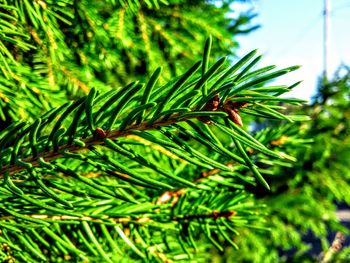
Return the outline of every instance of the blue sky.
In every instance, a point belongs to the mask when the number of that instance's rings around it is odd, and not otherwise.
[[[294,65],[301,65],[302,68],[278,80],[275,84],[291,84],[299,80],[304,80],[290,95],[297,98],[308,99],[314,94],[318,76],[322,73],[323,67],[323,46],[322,42],[323,38],[323,0],[251,0],[249,4],[235,4],[232,6],[234,10],[240,10],[244,9],[248,6],[258,13],[258,17],[254,19],[254,23],[260,24],[261,28],[248,35],[239,37],[240,47],[238,56],[242,56],[253,49],[258,48],[260,53],[265,56],[259,66],[272,65],[277,65],[279,68]],[[350,65],[350,0],[331,0],[331,47],[330,49],[331,59],[329,64],[330,72],[334,72],[337,67],[342,63]]]

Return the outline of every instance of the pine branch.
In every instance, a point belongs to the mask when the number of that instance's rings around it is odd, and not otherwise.
[[[154,122],[150,125],[148,120],[139,124],[131,125],[122,130],[114,130],[106,132],[101,129],[102,128],[97,128],[94,135],[84,139],[79,142],[82,145],[77,145],[67,144],[59,146],[57,150],[42,153],[34,157],[30,157],[22,160],[20,160],[26,163],[31,165],[31,167],[36,167],[41,165],[39,161],[41,158],[48,162],[53,161],[64,156],[64,152],[77,153],[75,152],[83,151],[89,149],[93,146],[101,145],[105,145],[105,139],[116,139],[120,137],[125,137],[132,134],[136,131],[142,131],[153,130],[163,126],[167,126],[179,122],[180,114],[175,114],[170,118],[166,120],[161,120]],[[18,173],[26,169],[27,168],[20,165],[13,164],[15,165],[9,165],[2,167],[2,173],[0,176],[0,178],[3,178],[5,173],[7,173],[10,175]],[[198,114],[191,117],[185,118],[181,118],[181,121],[185,121],[193,119],[197,119],[201,113],[196,113]],[[103,135],[99,135],[99,132],[103,133]]]
[[[204,111],[193,112],[189,107],[186,113],[181,113],[173,114],[172,118],[167,117],[165,121],[160,120],[156,121],[155,116],[160,116],[165,115],[160,112],[165,106],[163,101],[156,109],[155,113],[151,121],[145,121],[141,124],[131,125],[127,128],[126,127],[128,123],[125,121],[131,122],[128,118],[132,117],[133,111],[131,111],[127,118],[121,123],[121,130],[108,130],[106,134],[102,128],[94,128],[90,125],[90,132],[94,135],[85,138],[78,143],[84,146],[70,145],[74,139],[71,133],[77,129],[77,124],[73,121],[65,134],[69,135],[68,143],[60,145],[56,144],[59,142],[54,140],[57,132],[62,131],[57,124],[55,126],[51,132],[46,143],[46,147],[41,146],[42,149],[48,149],[48,145],[53,144],[53,150],[49,152],[44,152],[37,155],[35,149],[40,148],[40,146],[33,145],[33,141],[40,141],[40,138],[32,138],[36,136],[31,133],[33,135],[27,134],[36,129],[44,129],[35,123],[31,126],[25,128],[21,136],[28,136],[32,139],[30,143],[32,150],[32,154],[36,156],[23,158],[18,156],[17,159],[21,164],[14,164],[14,157],[12,153],[11,164],[4,167],[4,171],[8,171],[11,174],[22,171],[28,167],[38,166],[40,157],[47,161],[50,161],[63,156],[63,152],[66,151],[73,153],[77,151],[89,148],[94,145],[98,145],[104,143],[104,139],[108,138],[112,139],[128,135],[136,131],[143,131],[148,129],[152,129],[173,124],[180,121],[185,121],[191,119],[204,118],[200,116],[226,116],[225,112],[221,112],[214,108],[206,112]],[[94,99],[96,91],[93,90],[86,98],[84,103],[86,110],[87,124],[95,122],[91,114],[92,108],[92,102]],[[179,87],[181,87],[188,77],[198,68],[198,63],[193,68],[180,79],[178,81],[173,88],[169,90],[171,92]],[[203,102],[208,104],[212,97],[216,92],[220,92],[224,88],[227,90],[231,88],[231,85],[223,85],[222,88],[218,87],[216,91],[213,91],[200,100],[200,106]],[[65,119],[73,110],[79,107],[82,109],[82,105],[83,100],[81,100],[68,107],[66,111],[63,113],[59,123]],[[251,146],[259,149],[264,152],[273,156],[279,156],[267,150],[255,140],[256,143],[250,143],[242,137],[243,141]],[[238,136],[239,132],[248,138],[251,139],[248,134],[236,127],[238,133],[232,133],[221,126],[217,126],[222,128],[226,133]],[[12,134],[9,132],[2,142],[2,146],[6,145],[8,140],[12,137],[15,143],[21,138],[14,139]],[[290,69],[281,71],[276,74],[271,74],[266,77],[259,77],[259,83],[261,78],[266,79],[271,76],[274,77],[289,72]],[[206,78],[212,77],[216,70],[213,70],[220,64],[214,64],[210,71],[208,71]],[[264,96],[260,98],[249,98],[249,101],[258,99],[263,101],[267,99],[269,100],[275,100],[277,99]],[[83,110],[78,110],[75,119],[78,120],[82,116]],[[194,87],[196,88],[205,84],[201,78]],[[119,97],[120,91],[108,100],[111,102]],[[109,126],[113,124],[116,117],[109,117]],[[100,117],[106,117],[105,113],[100,111],[95,118]],[[133,84],[133,88],[139,90],[141,86]],[[225,73],[220,81],[222,84],[227,75]],[[22,147],[21,152],[28,152],[28,149]],[[121,108],[125,106],[120,102],[117,108]],[[106,104],[102,106],[107,110],[109,105]],[[244,88],[238,88],[240,91],[249,85],[245,84]],[[99,130],[104,134],[101,135],[97,134]],[[213,87],[217,86],[218,81],[216,81]],[[226,111],[225,104],[222,111]],[[176,109],[170,109],[175,113],[176,113]],[[237,97],[233,97],[232,100],[237,100]],[[48,120],[44,126],[49,125]],[[208,110],[208,105],[203,108]],[[281,101],[288,101],[285,99],[280,99]],[[145,92],[151,92],[146,89]],[[238,112],[236,108],[234,112]],[[242,62],[237,63],[242,65]],[[228,72],[233,71],[229,69]],[[13,129],[12,126],[9,130]],[[247,61],[245,57],[244,60]],[[139,106],[140,108],[144,106]]]

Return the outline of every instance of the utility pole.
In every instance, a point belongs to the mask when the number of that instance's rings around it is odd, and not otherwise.
[[[324,23],[323,42],[323,52],[324,50],[323,59],[324,66],[323,69],[323,75],[325,80],[327,80],[329,75],[330,49],[330,12],[331,6],[330,0],[324,0]]]

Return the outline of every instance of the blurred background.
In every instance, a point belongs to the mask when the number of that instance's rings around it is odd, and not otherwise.
[[[234,1],[231,5],[230,17],[237,19],[241,12],[252,15],[250,21],[256,28],[248,34],[242,34],[235,38],[239,44],[236,54],[241,57],[257,47],[264,58],[260,64],[261,66],[274,65],[285,67],[293,65],[301,65],[300,69],[282,77],[272,84],[279,85],[292,85],[297,80],[303,80],[301,84],[293,89],[288,96],[304,99],[309,103],[300,111],[310,116],[312,120],[308,125],[306,137],[311,138],[315,141],[307,151],[298,151],[298,165],[291,169],[284,169],[279,172],[285,174],[289,181],[286,185],[291,188],[283,193],[278,190],[268,197],[263,197],[264,201],[270,205],[280,202],[280,207],[290,205],[290,209],[295,209],[294,213],[287,210],[281,212],[283,220],[275,225],[275,232],[290,231],[288,224],[293,225],[304,233],[297,242],[292,236],[296,233],[290,232],[291,237],[276,233],[271,236],[291,244],[290,249],[285,244],[279,247],[279,262],[350,262],[348,233],[350,228],[349,189],[350,146],[349,139],[350,61],[350,0],[301,0],[289,1],[253,0],[251,1]],[[334,209],[337,218],[345,228],[338,232],[331,226],[324,227],[324,218],[329,209]],[[338,242],[337,237],[341,232],[345,234],[341,239],[343,250],[339,255],[337,249],[332,250],[333,245]],[[305,202],[309,205],[307,214],[301,204],[303,188],[307,190]],[[310,229],[304,232],[298,221],[299,216]],[[271,252],[265,252],[267,262],[275,262]],[[253,262],[265,262],[261,258],[253,256],[249,259]],[[264,238],[259,241],[257,237],[251,244],[264,243]],[[319,219],[316,219],[316,209],[320,212]],[[327,249],[332,255],[327,258],[327,252],[323,253]],[[307,246],[302,248],[299,242]],[[274,182],[278,184],[281,177]],[[286,225],[277,231],[282,224]],[[302,124],[299,129],[306,128]],[[320,206],[326,209],[321,211]],[[318,230],[324,233],[319,235]],[[289,191],[297,185],[296,189]],[[245,252],[250,253],[248,248]]]

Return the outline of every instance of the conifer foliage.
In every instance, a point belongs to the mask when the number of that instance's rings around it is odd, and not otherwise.
[[[270,189],[262,164],[287,164],[296,160],[280,146],[267,143],[282,138],[286,127],[255,136],[248,129],[252,117],[277,120],[282,123],[303,120],[303,116],[283,114],[281,104],[300,105],[300,100],[279,97],[295,86],[267,86],[266,83],[298,68],[294,67],[278,70],[272,66],[256,69],[256,65],[261,58],[254,50],[239,60],[218,55],[232,52],[232,32],[238,32],[243,19],[233,22],[225,16],[231,1],[224,1],[221,7],[205,1],[148,1],[144,3],[133,1],[126,3],[110,1],[3,1],[1,15],[7,18],[2,24],[1,52],[2,66],[0,93],[2,126],[0,134],[1,201],[0,224],[1,259],[6,262],[135,262],[208,262],[212,250],[224,251],[227,246],[238,248],[234,237],[244,229],[265,230],[270,226],[264,222],[265,205],[255,202],[250,189]],[[210,32],[213,37],[206,38]]]

